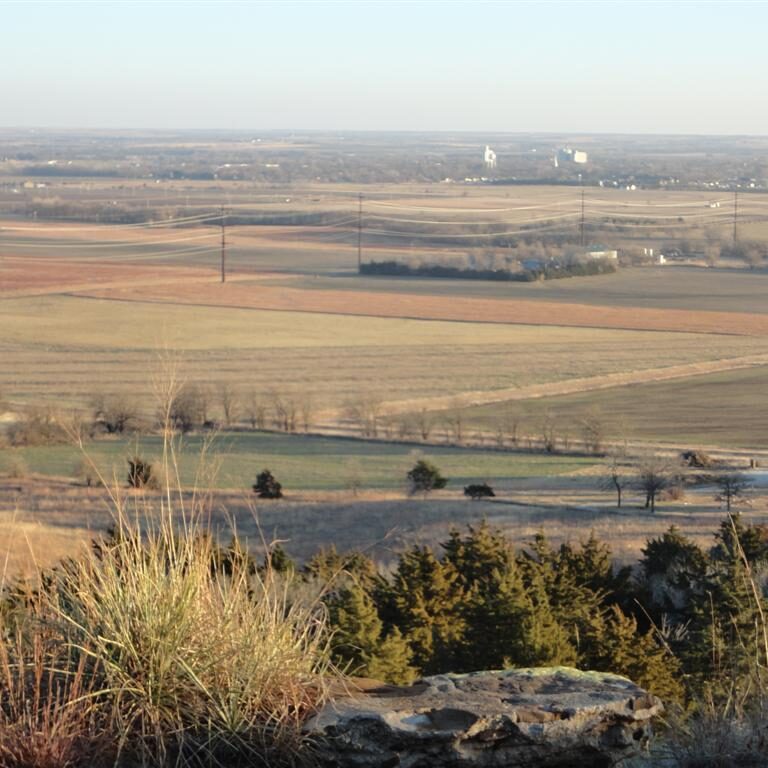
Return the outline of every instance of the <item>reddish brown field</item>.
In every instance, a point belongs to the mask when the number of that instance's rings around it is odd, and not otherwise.
[[[307,290],[247,282],[232,282],[222,285],[185,281],[180,273],[177,279],[160,284],[156,279],[140,285],[82,290],[90,296],[136,301],[150,301],[271,310],[436,320],[562,326],[710,333],[755,336],[768,336],[768,315],[745,313],[605,306],[530,300],[513,300],[431,296],[414,294],[353,291]]]
[[[86,262],[76,260],[30,257],[0,256],[0,297],[7,298],[88,290],[94,288],[118,287],[128,285],[134,286],[149,283],[206,280],[213,279],[214,271],[200,268],[159,266],[155,265],[150,266],[122,263],[117,264]]]

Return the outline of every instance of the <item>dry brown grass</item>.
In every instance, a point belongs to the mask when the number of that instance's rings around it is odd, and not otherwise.
[[[281,539],[290,555],[303,560],[312,556],[319,547],[334,544],[341,550],[363,548],[384,564],[392,561],[403,548],[417,543],[435,546],[445,540],[450,529],[487,519],[520,546],[542,530],[556,543],[582,540],[592,531],[610,545],[616,559],[623,563],[636,563],[648,539],[660,535],[672,525],[706,548],[725,512],[706,493],[689,494],[684,502],[662,502],[654,516],[641,508],[641,500],[630,493],[621,512],[612,507],[613,495],[596,490],[597,478],[581,474],[553,480],[524,480],[494,487],[498,496],[493,502],[474,502],[457,497],[457,491],[434,493],[428,499],[404,498],[403,493],[361,492],[357,497],[348,491],[292,493],[291,499],[258,503],[254,517],[251,493],[213,491],[211,525],[228,541],[232,521],[240,537],[258,551],[264,539]],[[8,572],[31,568],[30,550],[41,565],[52,566],[62,557],[74,554],[95,535],[104,531],[113,523],[104,492],[57,481],[34,479],[25,482],[25,510],[7,509],[14,495],[1,492],[16,486],[4,480],[0,484],[0,530],[7,531]],[[743,514],[747,522],[768,522],[768,498],[757,494]]]

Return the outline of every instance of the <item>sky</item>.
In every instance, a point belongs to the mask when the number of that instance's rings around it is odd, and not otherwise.
[[[768,134],[768,0],[745,2],[492,2],[436,0],[421,2],[314,1],[310,2],[45,2],[0,0],[0,127],[149,129],[267,129],[744,134]]]

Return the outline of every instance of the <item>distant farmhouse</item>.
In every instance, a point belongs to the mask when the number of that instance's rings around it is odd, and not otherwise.
[[[497,157],[495,152],[486,144],[484,154],[484,163],[486,168],[491,169],[495,169],[497,165]]]
[[[588,249],[585,255],[590,259],[618,260],[618,250],[610,250],[606,249],[601,246],[596,246]]]
[[[560,164],[586,164],[588,161],[588,155],[585,151],[574,149],[569,147],[565,147],[558,150],[555,155],[554,160],[554,166],[558,168]]]

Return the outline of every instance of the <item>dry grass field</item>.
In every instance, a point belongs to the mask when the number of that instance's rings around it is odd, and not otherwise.
[[[468,428],[493,431],[500,418],[514,417],[520,421],[522,430],[538,432],[545,413],[554,419],[562,431],[577,437],[582,433],[578,420],[587,414],[598,414],[604,422],[608,435],[615,439],[627,437],[633,440],[660,441],[677,445],[766,449],[768,445],[768,367],[758,366],[746,369],[695,376],[675,381],[641,383],[534,400],[515,400],[468,408],[463,412]]]
[[[216,287],[195,283],[132,286],[87,291],[87,295],[130,301],[149,301],[272,310],[433,320],[448,320],[468,322],[564,326],[594,328],[768,336],[768,315],[754,313],[716,312],[703,310],[653,309],[633,307],[600,306],[531,300],[509,301],[505,300],[378,292],[322,290],[309,291],[295,288],[240,281]]]
[[[506,488],[492,502],[471,502],[443,492],[427,499],[403,498],[401,494],[367,492],[355,497],[349,493],[297,495],[291,500],[253,504],[253,499],[242,493],[218,491],[211,498],[211,525],[227,542],[233,526],[254,550],[260,550],[263,540],[280,539],[289,554],[301,560],[309,557],[321,546],[336,545],[340,550],[363,549],[386,567],[404,547],[420,544],[435,546],[445,540],[451,528],[480,523],[484,519],[505,532],[517,545],[523,545],[541,530],[555,543],[584,540],[591,532],[610,544],[618,563],[636,563],[647,540],[675,525],[702,546],[709,547],[724,511],[706,493],[698,493],[681,502],[663,502],[653,517],[639,506],[639,499],[630,498],[621,513],[610,506],[611,500],[588,489],[544,488],[536,492]],[[51,566],[106,530],[113,522],[104,492],[54,480],[0,481],[0,530],[3,534],[0,555],[10,576],[30,568],[33,561]],[[768,523],[766,497],[755,497],[752,506],[743,510],[744,519],[756,523]],[[143,496],[128,496],[127,505],[141,517],[147,505]]]
[[[163,350],[174,349],[183,377],[216,387],[223,381],[262,398],[275,389],[295,394],[312,394],[315,408],[338,407],[364,393],[374,393],[391,402],[480,392],[502,400],[507,389],[709,363],[736,367],[746,364],[745,358],[767,354],[768,345],[763,337],[710,335],[552,326],[412,320],[399,318],[351,317],[338,313],[277,312],[213,306],[124,301],[63,295],[0,300],[0,392],[14,403],[44,403],[83,407],[96,393],[129,392],[152,402],[153,377],[161,374]]]

